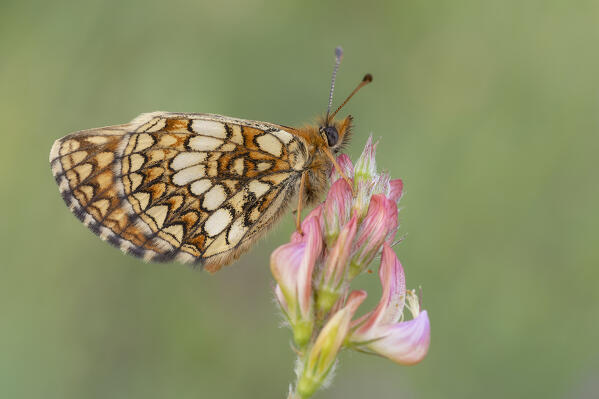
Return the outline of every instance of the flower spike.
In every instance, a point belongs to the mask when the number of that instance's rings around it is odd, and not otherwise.
[[[345,348],[383,356],[398,364],[411,365],[421,361],[427,353],[430,342],[430,323],[427,311],[420,308],[420,301],[413,290],[406,290],[404,269],[391,246],[398,229],[398,203],[403,194],[403,182],[399,179],[392,179],[387,172],[378,173],[375,160],[376,145],[371,136],[354,168],[348,156],[343,154],[337,158],[338,167],[331,171],[332,184],[325,201],[314,209],[301,224],[302,234],[294,232],[289,243],[281,246],[271,255],[271,271],[276,281],[275,296],[291,327],[298,355],[297,380],[289,397],[295,399],[306,399],[326,384],[336,363],[340,351]],[[381,259],[378,275],[382,286],[381,298],[373,310],[354,320],[357,309],[367,296],[365,291],[351,291],[351,284],[354,278],[363,272],[380,253]],[[406,320],[404,316],[407,307],[412,319]]]

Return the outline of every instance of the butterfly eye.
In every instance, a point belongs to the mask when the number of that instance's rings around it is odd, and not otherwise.
[[[326,135],[329,147],[331,147],[337,144],[339,136],[337,129],[333,126],[327,126],[323,128],[324,132]]]

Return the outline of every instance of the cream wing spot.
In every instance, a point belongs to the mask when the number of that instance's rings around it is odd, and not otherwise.
[[[67,191],[69,188],[69,182],[64,177],[60,179],[59,187],[59,191],[63,193]],[[69,174],[68,172],[67,174]]]
[[[268,162],[259,162],[257,165],[258,172],[259,171],[265,171],[271,168],[272,166],[272,164]]]
[[[237,147],[235,144],[231,143],[224,143],[219,149],[219,151],[230,152],[230,151],[234,151],[238,148]]]
[[[244,159],[242,158],[238,158],[234,160],[231,167],[231,172],[235,173],[241,176],[243,175],[244,169]]]
[[[280,184],[290,176],[290,174],[288,173],[276,173],[274,174],[273,174],[262,177],[262,180],[267,181],[275,185],[279,185]]]
[[[192,150],[199,151],[212,151],[216,149],[223,144],[222,140],[217,138],[202,136],[196,136],[189,139],[189,146]]]
[[[193,194],[198,196],[202,194],[211,187],[211,183],[209,179],[202,179],[192,183],[190,189]]]
[[[231,246],[235,246],[242,238],[249,228],[244,224],[243,217],[239,217],[234,221],[228,234],[228,240]]]
[[[207,175],[210,177],[216,177],[218,174],[218,164],[215,162],[213,162],[208,165]]]
[[[220,208],[208,217],[204,224],[204,229],[209,236],[213,237],[222,232],[231,223],[232,217],[231,213],[228,209]]]
[[[149,151],[145,153],[148,158],[148,163],[153,163],[162,161],[165,157],[167,150],[160,149],[158,150]]]
[[[184,252],[181,252],[176,255],[176,260],[183,263],[193,263],[196,259],[194,256],[188,253]],[[187,247],[185,244],[183,247]]]
[[[98,209],[101,215],[105,216],[107,212],[110,205],[110,202],[106,199],[101,199],[94,202],[93,202],[91,206],[93,206]]]
[[[90,214],[86,214],[84,218],[83,223],[84,225],[89,227],[93,222],[94,224],[95,220]]]
[[[159,206],[154,206],[147,210],[146,214],[153,218],[159,228],[162,228],[163,225],[167,215],[168,209],[169,208],[165,205],[157,205]]]
[[[93,169],[92,165],[88,163],[85,163],[74,168],[74,170],[77,174],[79,181],[82,181],[90,175]]]
[[[178,242],[182,242],[183,238],[183,226],[179,224],[174,224],[163,229],[163,231],[173,236]]]
[[[133,191],[137,189],[141,184],[143,180],[143,178],[140,174],[136,173],[133,173],[129,175],[129,178],[131,182],[131,191]]]
[[[202,204],[203,208],[210,211],[216,209],[225,201],[226,197],[226,193],[224,187],[221,185],[216,185],[210,189],[204,196]]]
[[[108,138],[104,136],[90,136],[86,138],[86,141],[90,143],[91,144],[100,145],[106,143],[108,140]]]
[[[232,125],[231,128],[231,134],[230,141],[234,143],[239,145],[243,145],[244,141],[243,137],[241,133],[241,127],[238,125]]]
[[[237,191],[237,186],[238,188],[239,181],[230,179],[224,179],[226,180],[222,180],[222,183],[228,188],[229,192],[233,192]]]
[[[95,158],[97,162],[99,168],[103,168],[111,164],[114,159],[114,154],[111,152],[103,152],[98,154]]]
[[[135,153],[130,156],[130,172],[134,172],[138,170],[142,167],[145,160],[143,156]]]
[[[149,134],[145,133],[141,134],[139,134],[136,141],[136,145],[133,151],[136,152],[140,152],[150,147],[154,144],[154,139]]]
[[[289,133],[285,131],[281,130],[277,130],[279,131],[272,132],[272,134],[279,138],[284,144],[289,144],[293,138],[293,136]]]
[[[113,235],[115,235],[109,229],[105,227],[101,227],[99,236],[102,240],[106,240]]]
[[[122,251],[127,252],[131,249],[133,248],[133,246],[129,241],[123,240],[120,243],[119,247]]]
[[[226,232],[222,232],[222,233],[216,237],[212,243],[208,246],[203,256],[205,257],[209,257],[225,251],[229,250],[230,246],[231,245],[227,245],[226,239],[227,237]]]
[[[81,162],[85,159],[87,155],[87,151],[78,151],[71,154],[67,157],[65,157],[65,160],[70,158],[71,164],[75,165]],[[67,168],[71,167],[66,165],[66,162],[65,167]]]
[[[261,182],[257,180],[252,180],[249,184],[249,190],[253,193],[259,198],[260,197],[268,191],[270,187],[268,184]]]
[[[226,138],[226,132],[225,128],[223,124],[219,122],[203,120],[194,120],[192,123],[192,127],[193,131],[201,135],[214,137],[223,139]]]
[[[232,197],[226,202],[231,205],[236,212],[241,213],[243,212],[243,209],[247,201],[246,198],[247,191],[245,189],[240,191],[239,191]]]
[[[276,137],[269,133],[259,136],[255,139],[261,150],[269,153],[277,157],[280,157],[282,153],[282,145],[280,141]]]
[[[159,143],[158,141],[158,146],[163,147],[169,147],[175,145],[177,142],[177,138],[170,134],[165,134],[160,137]]]
[[[172,180],[176,185],[181,186],[185,185],[192,181],[197,180],[205,176],[205,165],[194,165],[196,166],[189,167],[181,170],[172,176]]]
[[[206,152],[182,152],[177,155],[172,161],[170,165],[172,169],[176,170],[180,170],[189,167],[206,160],[207,156]]]
[[[143,256],[144,261],[149,262],[156,256],[156,252],[150,250],[146,250]]]
[[[145,192],[141,192],[133,194],[133,196],[138,202],[141,210],[145,210],[149,203],[150,199],[150,194]]]
[[[163,129],[166,125],[166,120],[162,118],[153,118],[139,128],[138,127],[138,131],[147,132],[155,132]],[[139,116],[141,117],[143,114]]]
[[[92,186],[86,185],[82,185],[84,186],[79,187],[79,189],[85,196],[88,201],[93,197],[94,191]]]
[[[68,153],[72,152],[78,149],[80,145],[78,141],[72,140],[66,140],[62,145],[60,151],[60,155],[64,155]]]

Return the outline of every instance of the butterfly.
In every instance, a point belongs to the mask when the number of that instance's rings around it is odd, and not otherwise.
[[[157,112],[141,114],[129,123],[75,132],[55,141],[50,152],[51,169],[63,198],[70,210],[95,234],[124,251],[148,261],[192,263],[199,264],[207,271],[214,272],[235,260],[246,251],[278,221],[293,202],[297,201],[297,227],[299,231],[299,210],[316,202],[328,186],[328,178],[333,167],[340,171],[335,156],[349,140],[352,116],[336,121],[334,116],[360,88],[373,80],[368,73],[337,110],[330,114],[336,74],[342,57],[342,50],[337,47],[327,113],[317,124],[298,128],[213,114]]]

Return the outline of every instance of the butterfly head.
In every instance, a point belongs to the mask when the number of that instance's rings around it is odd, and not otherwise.
[[[319,125],[319,133],[330,149],[335,152],[339,152],[349,140],[352,121],[353,117],[349,115],[342,120],[329,120],[328,123],[325,117]]]

